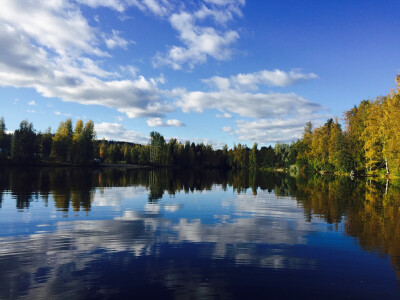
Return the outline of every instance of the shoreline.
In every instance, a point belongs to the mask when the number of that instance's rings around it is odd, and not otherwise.
[[[133,169],[152,168],[152,166],[132,164],[105,163],[78,164],[68,163],[47,162],[43,162],[30,163],[26,163],[4,162],[0,162],[0,166],[13,167],[56,167],[77,168],[116,168]]]

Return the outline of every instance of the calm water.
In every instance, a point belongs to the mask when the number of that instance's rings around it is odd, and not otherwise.
[[[1,167],[0,174],[0,299],[95,299],[108,298],[151,299],[173,299],[336,298],[399,298],[400,236],[400,192],[395,186],[360,180],[324,178],[295,178],[277,174],[246,172],[203,171],[199,172],[156,170],[110,170],[38,169],[24,170]]]

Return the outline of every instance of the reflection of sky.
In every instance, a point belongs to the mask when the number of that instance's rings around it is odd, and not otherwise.
[[[96,189],[91,212],[65,213],[56,211],[50,200],[47,208],[40,201],[32,203],[29,210],[17,212],[6,204],[0,211],[4,215],[3,208],[17,218],[0,219],[1,224],[14,224],[6,227],[8,231],[0,240],[0,281],[15,284],[24,276],[29,297],[48,298],[56,294],[60,280],[67,281],[72,294],[85,288],[84,282],[78,279],[77,274],[84,274],[94,280],[105,271],[100,270],[98,274],[92,274],[92,265],[111,265],[123,255],[128,268],[138,268],[143,272],[153,272],[155,262],[161,263],[159,278],[150,279],[172,289],[186,280],[185,288],[209,295],[215,287],[216,282],[198,286],[202,278],[194,276],[190,270],[200,261],[213,265],[222,262],[237,266],[276,270],[288,270],[315,271],[321,268],[322,254],[310,255],[306,250],[310,240],[324,231],[326,241],[342,239],[341,233],[330,233],[327,226],[323,231],[322,221],[305,222],[304,213],[293,198],[278,197],[260,190],[255,197],[249,192],[238,195],[230,190],[225,192],[216,185],[210,192],[179,193],[172,197],[165,195],[160,201],[149,203],[147,189],[138,187]],[[347,254],[356,255],[351,245],[347,248]],[[317,244],[320,250],[325,251],[324,244]],[[20,227],[16,225],[22,218],[25,222]],[[138,264],[145,258],[149,265]],[[5,294],[5,289],[0,288],[0,297]],[[187,263],[181,266],[181,259]],[[5,203],[11,201],[6,196]]]

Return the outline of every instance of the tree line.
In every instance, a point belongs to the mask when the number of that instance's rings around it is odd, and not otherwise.
[[[11,134],[7,134],[4,118],[0,118],[0,161],[28,164],[43,161],[65,163],[83,164],[92,162],[94,157],[95,133],[94,128],[94,124],[90,119],[85,125],[82,120],[78,120],[74,129],[70,118],[60,123],[56,131],[53,135],[50,128],[43,132],[38,132],[33,128],[33,124],[24,119],[18,128]]]
[[[398,86],[397,90],[391,90],[387,96],[380,96],[373,100],[365,100],[344,113],[345,127],[344,131],[338,121],[330,119],[322,126],[313,130],[310,122],[306,124],[303,136],[296,142],[297,156],[297,164],[313,170],[323,170],[345,172],[375,172],[400,174],[400,75],[395,79]]]
[[[238,169],[249,168],[284,169],[294,168],[312,172],[318,171],[359,172],[383,172],[396,174],[400,172],[400,75],[396,79],[398,86],[397,92],[393,90],[386,96],[378,97],[374,100],[365,100],[344,113],[345,130],[337,119],[329,119],[323,126],[313,129],[311,122],[306,123],[302,137],[295,142],[288,144],[277,143],[273,146],[259,148],[256,142],[251,148],[239,143],[229,150],[226,145],[221,149],[215,149],[210,145],[190,143],[190,141],[182,142],[172,138],[167,141],[159,132],[150,132],[150,142],[146,145],[125,142],[97,140],[92,120],[83,125],[82,120],[78,120],[74,129],[70,118],[61,122],[54,134],[49,129],[43,133],[36,133],[32,124],[25,120],[21,122],[20,127],[12,134],[7,134],[4,118],[0,118],[0,160],[20,162],[50,161],[79,164],[91,163],[95,159],[110,163],[128,163],[144,165],[192,167],[217,167]]]
[[[108,163],[126,163],[143,165],[164,166],[195,167],[216,167],[240,169],[250,167],[283,168],[295,163],[295,158],[292,146],[284,144],[276,144],[274,148],[270,146],[259,149],[256,143],[251,150],[245,145],[239,144],[230,149],[226,145],[221,149],[215,149],[210,145],[206,145],[202,143],[196,144],[190,141],[182,142],[172,138],[167,142],[161,134],[154,131],[150,133],[150,142],[146,145],[118,141],[96,140],[96,134],[94,128],[94,123],[90,120],[85,124],[79,119],[74,128],[71,119],[60,122],[56,132],[52,133],[50,127],[44,132],[38,132],[33,128],[33,124],[24,119],[13,133],[7,134],[4,118],[0,118],[0,161],[26,164],[41,162],[48,162],[82,164],[88,164],[98,160]]]

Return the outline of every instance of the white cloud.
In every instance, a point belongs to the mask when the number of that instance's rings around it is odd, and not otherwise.
[[[75,0],[76,2],[89,6],[93,8],[96,8],[101,6],[110,8],[120,12],[122,12],[125,10],[126,6],[123,1],[115,0]]]
[[[281,117],[290,115],[305,114],[309,114],[319,111],[324,108],[316,103],[307,100],[293,93],[269,93],[265,94],[261,93],[247,93],[234,90],[225,90],[227,91],[209,92],[203,92],[199,91],[182,93],[180,99],[176,102],[177,106],[181,107],[184,112],[202,112],[206,109],[217,109],[222,112],[227,111],[238,114],[244,117],[261,118]]]
[[[211,8],[207,7],[206,5],[202,5],[202,6],[199,10],[195,12],[195,16],[199,19],[204,19],[208,17],[212,17],[216,22],[223,25],[227,23],[228,21],[233,20],[235,16],[242,17],[241,6],[245,5],[244,1],[230,1],[227,3],[213,3],[210,1],[205,1],[211,3]],[[224,7],[218,7],[220,6],[226,6]],[[217,4],[217,6],[214,5]]]
[[[8,46],[0,48],[0,84],[17,87],[31,87],[46,98],[58,97],[65,101],[69,101],[87,105],[92,104],[105,106],[116,109],[129,117],[154,116],[162,116],[173,108],[159,97],[160,92],[156,85],[158,81],[153,79],[148,80],[141,76],[134,80],[105,80],[99,79],[111,77],[116,75],[100,68],[96,62],[88,57],[52,54],[48,52],[46,47],[40,47],[33,41],[37,34],[29,35],[16,27],[2,24],[0,28],[0,44]],[[70,52],[64,50],[59,52]],[[51,27],[51,24],[45,25]],[[79,40],[79,34],[76,39]]]
[[[205,2],[217,5],[223,6],[231,4],[231,5],[234,4],[245,5],[245,0],[204,0]]]
[[[213,148],[214,149],[222,149],[225,145],[227,143],[220,142],[222,141],[212,139],[204,138],[196,138],[191,141],[197,144],[211,145]]]
[[[254,121],[244,120],[236,122],[236,129],[226,126],[221,129],[225,132],[229,132],[236,135],[238,140],[256,142],[268,144],[278,141],[285,142],[293,141],[300,137],[305,123],[310,120],[316,120],[320,117],[319,112],[326,109],[322,105],[310,101],[294,93],[257,93],[245,90],[256,90],[258,86],[264,84],[274,86],[287,86],[300,81],[309,80],[318,77],[313,73],[304,74],[299,71],[286,72],[278,70],[263,70],[255,73],[233,75],[228,78],[216,76],[202,81],[213,86],[218,90],[209,92],[197,91],[188,91],[181,89],[174,90],[172,96],[177,98],[176,105],[182,108],[183,112],[202,112],[207,109],[217,109],[223,113],[215,115],[218,119],[232,117],[232,112],[243,117],[258,119]]]
[[[108,140],[123,141],[134,143],[143,144],[147,144],[149,140],[147,136],[132,130],[127,130],[122,124],[116,123],[108,123],[102,122],[104,123],[95,124],[95,130],[98,138],[104,138]]]
[[[183,144],[184,144],[188,141],[191,143],[208,145],[212,146],[213,149],[222,149],[226,143],[220,142],[222,141],[212,139],[204,138],[196,138],[190,139],[186,138],[174,137],[167,137],[166,139],[167,143],[171,138],[175,139],[179,142]]]
[[[292,70],[288,72],[283,71],[276,69],[272,71],[266,70],[262,70],[257,72],[244,74],[238,74],[234,76],[227,78],[216,76],[204,80],[202,81],[216,87],[220,90],[236,89],[239,90],[257,90],[259,85],[266,85],[271,86],[284,87],[289,86],[301,81],[305,81],[317,78],[319,77],[314,73],[310,73],[306,74],[296,70]]]
[[[171,25],[178,33],[178,38],[183,44],[183,46],[172,45],[166,54],[159,53],[154,57],[153,66],[159,66],[166,65],[171,67],[176,70],[180,69],[187,64],[191,69],[197,64],[206,62],[208,57],[211,57],[218,60],[225,60],[230,58],[232,51],[229,47],[239,38],[239,34],[234,30],[226,30],[226,23],[231,20],[236,16],[242,17],[241,7],[245,5],[245,1],[206,1],[206,3],[175,3],[171,1],[163,0],[128,0],[128,4],[136,7],[144,12],[149,12],[158,17],[167,18]],[[216,27],[199,25],[199,22],[203,21],[208,18],[213,19],[218,25],[222,25],[223,29],[218,31]],[[187,8],[191,6],[196,8],[193,11]]]
[[[123,38],[122,38],[119,36],[120,32],[116,30],[112,30],[112,34],[110,35],[105,35],[104,38],[106,45],[109,49],[113,49],[117,47],[119,47],[125,50],[127,50],[129,44],[133,43],[133,41],[128,41]]]
[[[106,56],[108,54],[97,48],[98,40],[94,31],[88,24],[86,19],[82,15],[79,9],[66,0],[53,1],[13,0],[3,0],[0,12],[0,18],[2,27],[7,26],[11,27],[19,34],[26,36],[35,40],[35,44],[41,45],[61,55],[78,55],[84,53],[88,53],[94,55]]]
[[[30,113],[37,113],[35,112],[37,111],[33,110],[28,109],[27,112]]]
[[[61,112],[59,111],[54,111],[54,114],[57,115],[61,115]]]
[[[187,64],[191,69],[197,64],[206,62],[208,57],[211,57],[218,60],[226,60],[230,58],[232,53],[231,46],[240,37],[236,30],[218,30],[214,27],[198,25],[198,22],[208,17],[212,17],[217,23],[224,24],[235,17],[234,15],[241,16],[240,5],[230,5],[224,8],[218,7],[209,8],[203,4],[200,9],[194,12],[182,11],[178,13],[174,13],[169,17],[169,21],[172,27],[178,32],[180,40],[185,46],[172,46],[169,50],[167,54],[157,54],[153,62],[155,66],[168,65],[176,70],[181,69],[183,65]]]
[[[224,114],[216,114],[216,118],[229,119],[233,117],[231,114],[227,113],[222,113]]]
[[[33,100],[32,99],[29,103],[28,101],[28,105],[31,106],[36,106],[37,105],[35,101]]]
[[[133,5],[140,9],[141,11],[146,12],[148,11],[152,13],[157,16],[166,16],[169,12],[171,8],[171,4],[168,1],[164,0],[159,1],[157,0],[128,0],[129,4]]]
[[[202,81],[213,86],[214,86],[220,90],[227,90],[231,88],[231,83],[229,79],[218,76],[214,76],[208,79],[203,79]]]
[[[137,77],[138,73],[140,70],[136,66],[130,65],[126,65],[128,66],[120,66],[120,70],[125,73],[126,73],[135,78]]]
[[[235,77],[232,78],[235,86],[244,87],[248,88],[253,89],[259,84],[266,84],[266,85],[283,87],[291,85],[299,81],[314,79],[318,77],[316,74],[312,73],[306,74],[296,71],[285,72],[280,70],[275,69],[274,71],[265,70],[253,73],[245,74],[239,74]]]
[[[172,127],[182,127],[186,125],[182,122],[176,119],[171,119],[164,121],[163,119],[159,118],[149,118],[147,121],[148,126],[153,127],[167,127],[165,126]]]
[[[237,129],[233,131],[237,137],[238,140],[256,142],[264,144],[269,144],[279,142],[287,143],[296,140],[302,136],[306,122],[311,120],[313,124],[318,126],[323,124],[323,120],[326,120],[327,115],[307,115],[296,118],[284,119],[280,118],[272,119],[259,119],[255,121],[245,121],[241,120],[236,122]]]

